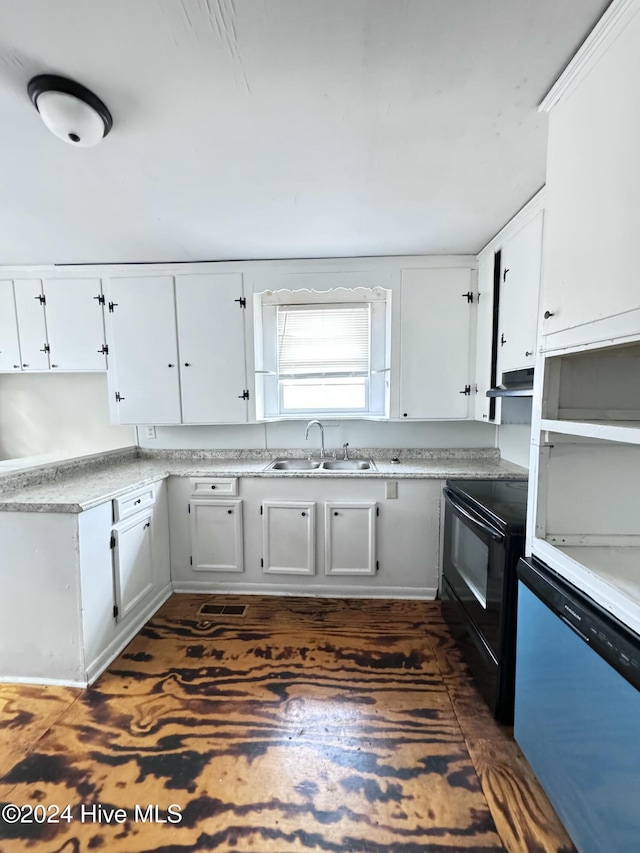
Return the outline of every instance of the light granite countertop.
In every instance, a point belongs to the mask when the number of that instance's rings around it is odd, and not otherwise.
[[[13,473],[0,477],[0,511],[79,513],[133,490],[171,476],[208,477],[230,477],[366,479],[384,478],[477,479],[527,479],[527,469],[500,459],[498,451],[491,449],[464,449],[442,450],[361,449],[351,452],[353,458],[373,458],[375,469],[359,472],[299,471],[264,471],[275,458],[305,457],[305,453],[299,450],[243,451],[139,451],[136,447]],[[397,463],[390,462],[395,456]]]

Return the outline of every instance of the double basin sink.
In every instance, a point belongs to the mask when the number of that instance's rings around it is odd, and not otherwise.
[[[338,472],[353,471],[364,471],[375,470],[374,464],[371,460],[357,459],[338,460],[332,459],[313,460],[307,459],[277,459],[268,465],[265,470],[270,471],[334,471]]]

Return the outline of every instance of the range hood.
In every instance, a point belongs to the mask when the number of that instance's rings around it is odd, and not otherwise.
[[[494,388],[489,389],[486,393],[486,397],[531,397],[533,394],[533,388],[534,368],[526,368],[507,372],[502,374],[502,383]]]

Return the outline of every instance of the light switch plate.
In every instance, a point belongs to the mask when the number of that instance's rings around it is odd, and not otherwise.
[[[389,480],[385,482],[385,495],[386,499],[397,499],[398,495],[398,481]]]

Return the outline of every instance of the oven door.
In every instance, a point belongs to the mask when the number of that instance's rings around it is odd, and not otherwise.
[[[501,659],[503,642],[501,636],[502,607],[506,554],[504,533],[481,516],[449,488],[445,486],[445,522],[443,568],[444,577],[467,616],[483,639],[497,663]]]

